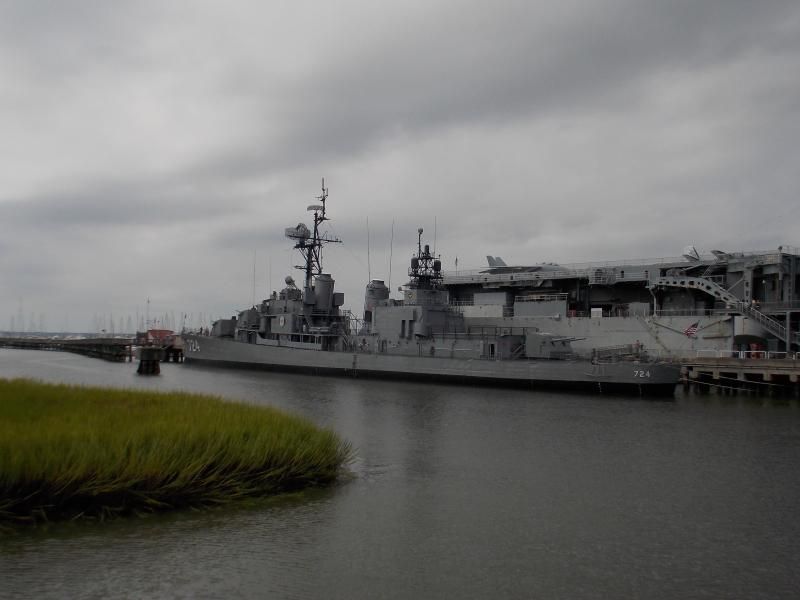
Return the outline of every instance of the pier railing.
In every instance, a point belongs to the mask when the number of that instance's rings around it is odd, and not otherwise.
[[[793,361],[800,360],[800,353],[796,352],[784,352],[768,351],[750,350],[746,351],[730,350],[718,350],[708,349],[706,350],[700,350],[696,351],[696,357],[701,358],[721,358],[746,359],[767,359],[788,360]]]
[[[65,351],[117,362],[132,361],[132,354],[133,338],[97,338],[75,339],[47,338],[0,338],[0,347],[40,350]]]

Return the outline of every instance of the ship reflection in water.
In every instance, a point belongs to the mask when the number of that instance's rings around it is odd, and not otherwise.
[[[594,398],[583,395],[305,376],[164,364],[162,378],[138,378],[132,363],[109,363],[71,354],[0,349],[0,377],[35,376],[54,381],[156,389],[184,389],[281,407],[333,428],[359,450],[352,480],[334,488],[272,502],[197,513],[176,513],[102,524],[68,524],[0,536],[1,596],[48,598],[81,597],[482,598],[795,598],[800,585],[800,522],[795,515],[800,496],[796,466],[800,461],[800,409],[796,401],[710,396],[649,403],[611,395]]]

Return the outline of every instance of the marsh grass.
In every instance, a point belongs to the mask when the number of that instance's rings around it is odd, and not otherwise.
[[[0,380],[0,521],[32,522],[83,517],[99,518],[164,509],[215,505],[246,497],[261,496],[331,483],[343,473],[352,456],[351,447],[332,431],[318,428],[306,420],[269,408],[227,402],[213,397],[182,393],[162,393],[46,384],[22,379]]]

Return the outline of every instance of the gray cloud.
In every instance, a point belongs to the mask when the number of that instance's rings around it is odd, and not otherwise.
[[[395,220],[392,277],[399,284],[420,225],[444,255],[446,265],[480,266],[486,254],[502,254],[509,262],[570,261],[675,254],[687,243],[738,250],[797,242],[797,178],[800,95],[795,75],[800,62],[800,10],[794,2],[692,1],[661,3],[609,0],[601,2],[513,3],[407,2],[392,8],[357,1],[324,5],[244,2],[240,4],[135,2],[126,4],[45,2],[7,3],[0,10],[0,139],[0,168],[0,329],[15,311],[20,297],[35,311],[74,314],[71,323],[88,323],[93,312],[133,313],[147,295],[164,310],[220,315],[250,301],[255,249],[258,290],[265,290],[296,262],[282,236],[283,228],[305,219],[323,174],[331,186],[331,226],[346,243],[327,252],[330,268],[357,311],[369,261],[372,276],[388,276],[389,230]],[[370,217],[371,257],[366,261],[366,217]]]
[[[796,7],[790,2],[772,3],[773,11],[747,2],[683,2],[658,5],[619,1],[586,7],[584,2],[571,9],[582,14],[548,28],[538,24],[534,4],[517,3],[512,10],[500,11],[487,5],[460,12],[457,4],[439,12],[435,18],[423,18],[401,25],[367,51],[358,45],[319,66],[319,72],[283,89],[278,96],[279,109],[270,108],[259,122],[273,126],[276,116],[281,117],[277,138],[272,126],[264,138],[255,133],[254,144],[220,160],[221,172],[244,173],[293,164],[300,160],[330,159],[365,151],[372,144],[399,135],[409,135],[479,121],[507,121],[536,114],[568,116],[586,110],[594,112],[627,110],[642,103],[642,90],[661,71],[697,70],[730,63],[752,53],[797,53],[799,42],[795,29],[783,27]],[[252,88],[256,97],[272,95],[268,80],[262,88]]]
[[[0,204],[0,216],[5,222],[27,227],[36,227],[43,231],[77,226],[82,227],[113,226],[127,227],[180,222],[187,224],[225,214],[231,201],[224,192],[208,189],[198,189],[189,183],[156,181],[144,182],[128,181],[106,182],[101,181],[73,190],[64,190],[22,199],[10,199]]]

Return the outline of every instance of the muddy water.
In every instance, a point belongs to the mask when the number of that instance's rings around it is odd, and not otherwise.
[[[800,408],[795,401],[680,396],[673,402],[450,386],[352,380],[164,365],[161,377],[137,377],[134,364],[114,364],[68,354],[0,349],[0,377],[33,376],[51,381],[206,392],[248,402],[279,406],[335,429],[359,450],[351,478],[334,488],[204,512],[163,514],[106,523],[70,524],[0,533],[0,597],[297,598],[795,598],[800,585],[800,519],[796,516],[800,498]]]

